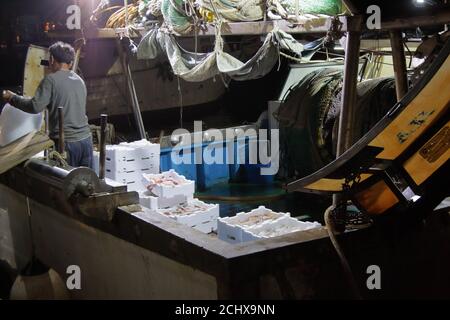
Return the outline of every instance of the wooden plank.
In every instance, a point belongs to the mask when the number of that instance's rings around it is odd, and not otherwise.
[[[316,190],[321,191],[334,192],[338,193],[343,191],[343,187],[345,183],[345,179],[338,179],[324,178],[326,179],[321,179],[311,184],[304,187],[305,189]],[[370,174],[362,174],[360,183],[361,182],[365,181],[371,177],[373,176]]]
[[[402,18],[394,19],[390,21],[386,21],[381,23],[381,30],[406,29],[413,29],[419,27],[431,26],[448,24],[450,20],[450,10],[445,10],[437,14],[426,16],[421,16],[406,18]]]
[[[443,114],[449,109],[450,91],[445,89],[450,81],[450,55],[436,74],[421,92],[415,98],[409,105],[407,109],[396,117],[369,145],[375,147],[383,148],[382,153],[377,156],[378,159],[393,160],[400,156],[413,142]]]
[[[53,146],[53,141],[48,138],[47,136],[39,132],[33,132],[4,147],[0,148],[0,174],[5,172],[23,162],[29,159],[40,152]]]
[[[277,27],[286,32],[292,34],[326,34],[330,25],[330,18],[319,18],[307,22],[304,24],[294,24],[284,20],[263,21],[249,22],[234,22],[224,23],[222,26],[222,35],[251,35],[266,34],[272,31]],[[92,32],[86,33],[86,36],[90,38],[115,38],[119,35],[124,34],[128,31],[124,28],[112,29],[103,28]],[[215,36],[215,26],[212,24],[206,24],[205,29],[198,29],[198,33],[197,36]],[[135,37],[145,35],[152,27],[152,26],[144,28],[133,28],[129,35]],[[192,37],[196,35],[193,31],[185,35],[175,34],[176,36],[183,37]],[[345,31],[345,24],[342,29]],[[153,27],[157,27],[156,23]]]
[[[416,153],[412,157],[408,159],[404,165],[405,169],[417,185],[423,184],[427,179],[450,159],[450,150],[449,145],[450,141],[449,137],[450,135],[450,120],[445,126]]]

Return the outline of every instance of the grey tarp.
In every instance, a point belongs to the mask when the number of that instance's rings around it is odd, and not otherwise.
[[[300,56],[303,50],[303,46],[290,35],[276,28],[267,35],[261,47],[251,59],[244,63],[223,51],[223,40],[219,33],[216,37],[216,42],[214,51],[210,53],[194,53],[185,50],[178,45],[174,36],[158,29],[152,29],[144,36],[139,45],[137,55],[139,59],[153,59],[161,54],[165,54],[168,58],[174,72],[174,74],[187,81],[194,82],[200,82],[214,77],[219,74],[224,74],[235,80],[241,81],[261,78],[271,71],[279,59],[279,49],[290,51]]]

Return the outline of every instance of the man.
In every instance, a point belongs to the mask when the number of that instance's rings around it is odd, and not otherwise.
[[[71,70],[75,55],[75,51],[71,45],[60,42],[57,42],[50,47],[50,67],[51,73],[44,78],[40,84],[35,94],[34,98],[27,98],[17,95],[10,91],[3,91],[3,99],[15,107],[27,113],[39,113],[48,108],[49,112],[49,132],[50,138],[54,140],[56,145],[59,135],[59,128],[58,107],[63,107],[64,123],[65,149],[68,156],[68,164],[74,167],[93,167],[93,151],[92,138],[86,114],[86,104],[87,90],[84,82],[76,73]]]

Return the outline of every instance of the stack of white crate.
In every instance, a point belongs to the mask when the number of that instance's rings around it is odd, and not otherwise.
[[[320,227],[320,223],[303,222],[291,217],[289,213],[278,213],[261,206],[247,213],[242,212],[232,217],[218,218],[218,237],[222,240],[234,244],[250,241],[269,238],[283,235],[294,232],[308,230]]]
[[[122,143],[118,145],[107,145],[106,149],[105,176],[110,179],[123,184],[127,186],[129,191],[141,191],[145,189],[142,179],[142,174],[152,174],[159,173],[160,169],[160,145],[151,143],[146,140],[142,140],[129,143]]]
[[[170,218],[205,233],[209,233],[217,230],[217,220],[219,216],[219,204],[207,204],[194,198],[195,182],[187,179],[183,176],[179,175],[173,170],[160,173],[160,145],[151,143],[145,140],[128,143],[122,143],[118,145],[106,145],[105,177],[127,186],[128,190],[138,192],[141,205]],[[99,153],[94,151],[94,170],[98,175],[99,169]],[[175,185],[153,182],[162,182],[167,180],[179,182]]]
[[[140,199],[141,205],[154,210],[173,207],[187,202],[193,199],[193,197],[195,190],[195,182],[187,179],[183,176],[178,174],[173,170],[172,170],[158,174],[143,174],[141,178],[144,189],[140,192]],[[177,185],[170,185],[164,184],[164,181],[170,181],[168,180],[178,181]]]
[[[213,204],[207,204],[193,197],[195,190],[195,182],[187,179],[183,176],[178,174],[173,170],[157,174],[143,174],[143,183],[148,190],[140,192],[140,204],[145,207],[152,209],[156,212],[169,217],[181,223],[200,231],[204,233],[209,233],[217,230],[217,220],[219,217],[219,205]],[[176,183],[169,183],[174,181]]]

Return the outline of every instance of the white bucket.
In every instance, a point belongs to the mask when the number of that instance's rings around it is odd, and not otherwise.
[[[5,146],[17,140],[33,131],[39,131],[42,125],[42,114],[32,114],[24,112],[6,103],[0,115],[0,147]]]

